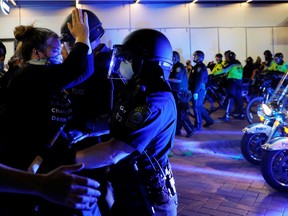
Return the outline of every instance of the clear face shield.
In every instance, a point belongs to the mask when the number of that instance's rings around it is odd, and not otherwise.
[[[120,45],[114,45],[113,48],[113,52],[112,57],[110,63],[108,74],[108,79],[118,79],[122,80],[124,84],[127,84],[128,80],[129,80],[133,77],[134,73],[132,67],[132,55],[124,46]]]

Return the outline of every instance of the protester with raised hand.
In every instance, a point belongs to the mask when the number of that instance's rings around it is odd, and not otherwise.
[[[47,28],[37,27],[33,25],[20,25],[15,27],[14,34],[16,40],[21,42],[20,52],[23,63],[19,70],[15,71],[9,82],[0,114],[0,128],[1,132],[0,143],[0,163],[24,171],[31,171],[40,175],[45,175],[60,166],[65,165],[70,165],[75,163],[75,153],[70,147],[68,142],[61,132],[70,118],[71,114],[70,102],[63,88],[70,83],[79,84],[88,78],[94,71],[93,62],[94,64],[89,37],[88,15],[79,9],[75,8],[72,13],[72,20],[68,25],[69,30],[75,39],[75,44],[64,63],[62,60],[60,38],[56,33]],[[63,215],[68,216],[83,213],[67,206],[58,205],[53,202],[47,202],[47,197],[41,198],[24,194],[1,193],[0,200],[0,214],[11,215]],[[82,196],[76,201],[82,203],[83,199],[87,200],[87,196]],[[89,206],[92,210],[97,209],[97,205]]]

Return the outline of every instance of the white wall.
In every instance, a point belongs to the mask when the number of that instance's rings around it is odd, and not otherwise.
[[[269,49],[274,53],[278,52],[282,52],[288,61],[288,20],[287,15],[288,3],[262,4],[249,4],[245,3],[223,4],[191,4],[115,4],[81,5],[82,8],[88,9],[94,11],[101,20],[106,31],[102,41],[108,44],[115,44],[120,43],[127,34],[135,29],[142,28],[154,28],[159,30],[165,34],[169,39],[172,45],[173,49],[178,51],[181,55],[181,59],[183,63],[190,58],[194,51],[198,49],[203,50],[206,55],[205,63],[214,59],[214,55],[219,52],[223,52],[229,49],[234,51],[238,59],[244,64],[245,57],[252,56],[255,60],[258,55],[262,58],[264,50]],[[36,25],[50,28],[59,34],[60,26],[73,7],[62,6],[40,5],[38,6],[23,6],[20,8],[12,8],[10,14],[6,16],[0,13],[0,20],[1,26],[0,39],[13,38],[13,30],[16,25],[22,24],[27,25],[36,21]],[[13,53],[10,42],[7,58]]]

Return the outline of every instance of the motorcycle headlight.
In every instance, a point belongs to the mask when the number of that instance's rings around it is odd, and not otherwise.
[[[263,113],[268,116],[271,116],[272,114],[272,110],[267,104],[263,104],[261,105],[262,107]]]

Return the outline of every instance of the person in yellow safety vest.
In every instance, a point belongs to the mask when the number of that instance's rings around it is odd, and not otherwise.
[[[214,63],[214,67],[211,70],[210,75],[216,75],[214,74],[220,71],[222,71],[224,64],[225,66],[225,61],[223,61],[223,55],[221,53],[217,53],[215,56],[216,63]]]
[[[257,74],[265,73],[269,72],[269,69],[267,68],[271,68],[275,63],[273,56],[273,55],[270,50],[265,50],[263,54],[264,56],[265,61],[260,64],[258,69],[256,68],[254,69],[252,74],[251,79],[254,84],[255,80],[256,82],[255,77]]]
[[[264,56],[265,61],[263,63],[262,61],[261,70],[263,71],[267,71],[269,67],[271,67],[275,62],[273,58],[273,55],[270,50],[265,50],[263,54]]]
[[[285,62],[283,59],[284,57],[282,53],[276,53],[274,56],[274,61],[271,65],[267,70],[270,71],[274,71],[282,73],[284,73],[288,72],[288,62]]]
[[[219,119],[229,123],[230,120],[230,116],[233,109],[234,107],[234,118],[240,119],[244,118],[243,109],[243,101],[241,100],[242,96],[242,83],[243,71],[243,67],[240,61],[236,59],[236,54],[232,51],[227,54],[227,60],[228,64],[222,68],[224,70],[217,72],[220,73],[218,74],[223,73],[227,74],[228,86],[228,101],[225,114],[223,117],[219,117]],[[234,106],[234,102],[235,104],[235,109]]]
[[[209,81],[207,82],[212,82],[217,83],[218,87],[218,91],[219,89],[221,93],[225,93],[223,91],[225,88],[226,90],[228,86],[227,77],[223,70],[223,67],[228,64],[227,59],[227,55],[230,51],[231,50],[227,50],[224,54],[225,60],[223,60],[223,56],[221,53],[217,53],[215,56],[216,63],[212,62],[209,62],[207,66],[207,68],[210,68],[210,72],[208,78]],[[228,102],[228,96],[223,104],[227,104]]]

